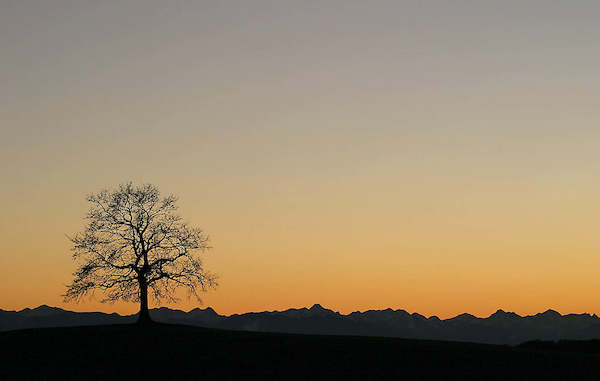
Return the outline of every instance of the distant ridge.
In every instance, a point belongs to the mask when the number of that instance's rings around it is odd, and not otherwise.
[[[344,315],[316,304],[309,308],[295,308],[282,311],[253,312],[228,316],[220,315],[209,307],[204,309],[196,308],[188,312],[163,307],[150,310],[151,317],[159,322],[235,330],[296,333],[396,337],[422,339],[443,340],[515,345],[523,342],[535,340],[584,340],[600,338],[600,318],[586,313],[562,315],[556,311],[550,310],[530,316],[521,316],[513,312],[506,312],[500,309],[485,319],[464,313],[450,319],[440,319],[436,316],[426,317],[417,313],[411,314],[404,310],[371,310]],[[31,328],[134,323],[136,315],[121,316],[115,313],[109,314],[98,312],[74,312],[44,305],[33,309],[27,308],[20,311],[10,311],[0,310],[0,331]]]

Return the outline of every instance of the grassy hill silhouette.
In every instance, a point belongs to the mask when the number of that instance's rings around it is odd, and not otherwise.
[[[599,367],[596,355],[521,347],[497,345],[374,337],[313,335],[233,331],[156,323],[149,327],[122,324],[116,325],[28,329],[0,332],[0,346],[4,352],[0,376],[1,380],[54,379],[72,380],[153,379],[242,380],[254,379],[269,380],[377,380],[386,379],[441,380],[597,380]]]

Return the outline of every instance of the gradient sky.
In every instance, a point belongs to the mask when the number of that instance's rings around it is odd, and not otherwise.
[[[499,308],[527,315],[552,308],[564,313],[600,313],[600,48],[600,4],[596,1],[168,1],[151,0],[79,1],[3,0],[0,4],[0,210],[0,309],[19,309],[47,304],[79,311],[137,312],[137,304],[63,303],[60,296],[75,267],[66,235],[84,229],[85,195],[127,181],[155,183],[164,193],[178,194],[181,216],[210,234],[215,249],[205,255],[206,267],[220,275],[220,288],[204,295],[204,305],[226,314],[321,304],[341,312],[392,307],[445,318],[465,311],[485,317]],[[191,309],[198,303],[185,299],[170,308]]]

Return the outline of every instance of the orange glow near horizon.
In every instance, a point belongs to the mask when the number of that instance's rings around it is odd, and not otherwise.
[[[253,213],[226,216],[221,208],[205,208],[203,215],[214,224],[211,234],[214,249],[204,255],[206,267],[220,275],[220,287],[203,295],[204,305],[183,296],[179,303],[164,306],[186,310],[210,306],[221,314],[303,307],[317,303],[344,314],[358,310],[394,308],[447,318],[465,312],[480,316],[487,316],[500,308],[523,315],[534,314],[551,308],[563,313],[600,312],[592,301],[594,292],[600,284],[596,274],[600,261],[593,253],[599,248],[582,242],[594,242],[594,231],[567,231],[564,223],[544,222],[536,215],[536,230],[527,231],[526,225],[534,226],[533,222],[515,221],[511,227],[497,212],[494,225],[480,226],[484,220],[476,218],[455,223],[404,213],[405,220],[392,224],[393,211],[381,209],[376,217],[372,209],[364,210],[360,219],[326,213],[330,203],[321,210],[320,218],[310,218],[308,210],[300,207],[285,219],[276,214],[263,219],[261,227],[252,220]],[[68,202],[62,200],[56,206],[55,219],[36,240],[27,240],[41,225],[23,223],[21,231],[13,233],[14,247],[3,248],[3,252],[20,251],[22,256],[15,258],[3,256],[3,267],[13,269],[2,281],[2,309],[19,309],[45,304],[78,311],[100,311],[126,314],[138,312],[135,303],[102,304],[93,300],[64,304],[60,297],[74,267],[70,257],[68,240],[60,231],[67,227],[76,228],[77,222],[83,227],[83,220],[70,215],[83,215],[86,203],[77,203],[78,209],[59,215],[58,209],[67,210]],[[181,212],[191,223],[202,207],[181,196]],[[435,241],[428,241],[427,236],[435,237]]]

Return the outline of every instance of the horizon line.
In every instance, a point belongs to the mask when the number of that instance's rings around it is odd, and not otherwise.
[[[249,314],[268,313],[279,313],[294,310],[305,310],[320,309],[332,312],[341,316],[349,316],[354,313],[365,313],[371,311],[381,311],[404,312],[410,315],[418,315],[429,319],[436,318],[440,320],[449,320],[466,315],[479,319],[487,319],[499,313],[510,315],[515,315],[521,318],[532,317],[549,313],[555,313],[562,317],[572,315],[586,315],[598,318],[597,313],[582,312],[584,313],[568,313],[564,314],[554,309],[550,308],[542,312],[530,315],[521,315],[515,312],[506,310],[499,308],[493,313],[486,317],[477,316],[467,312],[461,313],[452,317],[442,319],[436,315],[425,316],[417,312],[412,312],[402,309],[393,309],[389,307],[384,309],[369,309],[352,311],[346,314],[324,307],[320,303],[316,303],[309,307],[293,307],[282,310],[273,310],[251,311],[226,315],[219,314],[215,309],[210,306],[203,308],[197,307],[186,311],[182,309],[172,308],[165,306],[160,306],[149,309],[150,311],[164,309],[189,313],[195,310],[211,310],[220,316],[227,317]],[[35,310],[44,307],[61,310],[66,312],[81,313],[100,313],[108,315],[115,314],[122,317],[135,316],[140,312],[129,314],[121,314],[117,312],[87,311],[74,311],[58,307],[50,306],[45,303],[33,308],[26,307],[20,310],[5,310],[0,307],[0,311],[19,313],[28,310]]]

